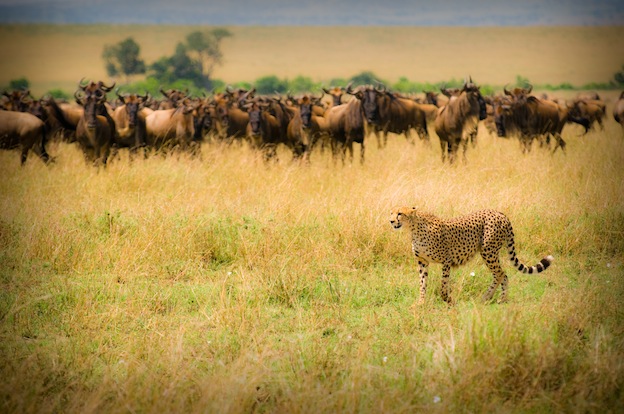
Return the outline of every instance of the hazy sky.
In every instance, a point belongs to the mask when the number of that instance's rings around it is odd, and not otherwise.
[[[21,22],[78,23],[141,23],[235,25],[397,25],[422,26],[459,25],[463,26],[500,25],[506,26],[549,25],[624,25],[624,0],[385,0],[141,0],[0,0],[0,23]]]

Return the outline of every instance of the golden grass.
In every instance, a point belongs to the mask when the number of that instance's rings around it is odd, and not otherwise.
[[[624,135],[611,119],[604,130],[578,137],[579,128],[564,130],[569,152],[552,156],[537,148],[523,157],[517,142],[493,138],[480,130],[478,147],[469,149],[467,165],[442,165],[436,136],[430,146],[392,135],[387,149],[378,150],[373,139],[368,139],[366,164],[334,165],[328,154],[313,153],[311,165],[292,164],[284,150],[277,165],[264,166],[259,156],[245,147],[224,148],[204,143],[201,160],[184,156],[130,161],[124,156],[101,171],[85,165],[82,155],[70,144],[52,144],[48,150],[58,161],[48,167],[32,156],[21,169],[17,152],[0,152],[0,280],[2,287],[0,297],[0,403],[3,412],[292,412],[618,412],[624,408],[624,327],[622,316],[624,229]],[[510,279],[509,304],[485,305],[478,301],[491,279],[480,259],[452,272],[451,294],[457,304],[448,309],[439,296],[440,268],[432,265],[426,305],[410,308],[418,296],[417,270],[410,252],[408,233],[392,231],[387,221],[390,207],[411,204],[448,218],[484,207],[504,211],[513,222],[519,258],[531,265],[548,253],[556,257],[553,266],[538,276],[517,274],[504,260]]]
[[[521,28],[391,27],[229,27],[234,36],[223,41],[224,64],[215,71],[214,76],[227,82],[253,81],[262,76],[271,75],[291,79],[299,75],[308,76],[315,81],[328,82],[334,78],[347,78],[368,69],[384,79],[395,83],[402,75],[414,81],[437,82],[472,75],[477,82],[500,85],[515,81],[517,74],[539,84],[569,82],[575,85],[609,81],[624,63],[621,59],[621,41],[624,31],[623,27],[525,27]],[[33,92],[39,95],[57,86],[72,92],[80,78],[107,79],[101,54],[105,44],[115,44],[131,35],[140,45],[142,55],[147,63],[172,54],[176,45],[190,32],[204,27],[177,26],[99,25],[88,26],[72,25],[62,26],[42,25],[2,25],[0,29],[0,69],[0,85],[24,76],[31,81]]]

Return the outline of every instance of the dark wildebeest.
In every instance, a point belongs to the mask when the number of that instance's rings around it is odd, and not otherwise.
[[[265,161],[272,159],[276,161],[277,148],[281,140],[280,124],[275,116],[269,113],[268,109],[268,103],[256,101],[252,101],[244,105],[243,109],[247,111],[249,119],[246,129],[246,135],[249,142],[252,147],[258,149],[263,153]]]
[[[106,99],[106,95],[99,95],[95,93],[81,96],[76,92],[75,96],[76,100],[84,109],[84,113],[76,128],[76,138],[85,155],[86,161],[92,161],[95,165],[99,164],[106,165],[115,133],[110,120],[100,113]]]
[[[613,109],[613,116],[616,122],[618,122],[624,129],[624,92],[622,92],[619,97],[619,98],[616,102]]]
[[[257,111],[260,110],[260,116],[261,126],[264,126],[260,135],[265,149],[265,158],[275,158],[277,145],[282,144],[286,146],[293,152],[294,160],[302,157],[307,158],[307,153],[310,147],[307,134],[304,134],[301,118],[300,108],[290,106],[285,103],[279,98],[271,98],[252,106],[249,110],[249,123],[248,130],[256,131],[258,119]],[[307,114],[305,119],[309,119],[311,109],[308,104]],[[305,121],[309,124],[309,120]]]
[[[575,122],[587,127],[589,121],[584,118],[579,118],[569,113],[569,109],[555,102],[538,98],[529,94],[532,88],[526,89],[518,88],[509,92],[505,87],[504,92],[512,102],[502,105],[495,115],[497,128],[499,136],[506,136],[510,133],[518,135],[522,148],[523,153],[530,151],[532,140],[545,136],[547,145],[551,137],[555,139],[555,146],[553,153],[560,147],[564,152],[566,144],[561,135],[562,129],[567,122]]]
[[[332,138],[331,142],[334,158],[341,150],[343,165],[345,162],[346,151],[349,151],[351,162],[353,159],[353,143],[361,143],[360,156],[360,161],[363,165],[365,157],[365,146],[364,121],[362,113],[362,103],[356,94],[355,99],[351,99],[346,103],[329,108],[325,116],[328,124],[328,130]]]
[[[158,90],[163,94],[164,98],[158,105],[156,109],[170,109],[177,108],[179,102],[187,97],[189,92],[188,88],[183,91],[175,89],[170,89],[166,91],[161,88]]]
[[[193,141],[199,143],[203,141],[205,137],[214,132],[214,125],[213,118],[214,120],[216,115],[215,108],[215,104],[210,97],[196,99],[196,105],[197,105],[193,115],[194,123],[194,132]]]
[[[246,136],[247,129],[247,125],[249,121],[249,114],[237,106],[239,104],[234,105],[233,98],[228,95],[221,94],[215,95],[214,100],[215,109],[214,128],[217,137],[228,142],[236,138],[242,138]]]
[[[364,120],[367,131],[372,131],[377,138],[378,148],[382,148],[386,146],[388,133],[405,134],[406,138],[411,141],[411,128],[415,129],[422,140],[429,141],[429,136],[427,128],[427,116],[425,111],[420,104],[410,99],[397,96],[383,88],[364,87],[355,93],[357,98],[361,100]],[[379,136],[380,131],[383,135],[383,141]]]
[[[481,95],[479,88],[470,77],[469,81],[465,81],[457,97],[450,98],[448,104],[438,110],[437,117],[435,121],[435,129],[440,141],[442,152],[442,161],[444,162],[447,154],[451,164],[454,162],[460,143],[463,148],[463,159],[466,160],[467,141],[477,132],[478,122],[486,118],[486,105],[485,101]]]
[[[1,109],[4,109],[10,111],[27,112],[29,104],[32,99],[30,95],[30,91],[26,89],[21,90],[14,90],[10,92],[4,91],[3,94],[7,99],[3,104]]]
[[[28,151],[31,149],[47,164],[50,160],[45,148],[46,138],[46,131],[44,122],[32,114],[20,112],[0,110],[0,148],[5,149],[10,149],[21,148],[21,166],[25,163],[28,155]]]
[[[604,130],[603,120],[606,115],[606,106],[604,102],[600,100],[589,99],[585,98],[577,98],[567,103],[570,116],[587,119],[589,123],[585,130],[585,135],[593,126],[595,122],[600,126],[601,130]]]

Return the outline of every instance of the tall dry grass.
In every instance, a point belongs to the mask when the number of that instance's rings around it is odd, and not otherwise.
[[[276,165],[266,165],[249,148],[203,144],[201,160],[185,156],[129,161],[125,155],[102,170],[86,166],[79,151],[69,144],[53,144],[48,151],[58,159],[49,168],[32,156],[22,169],[16,152],[0,152],[0,276],[0,376],[0,404],[3,412],[403,412],[616,412],[624,408],[624,326],[622,316],[624,229],[624,134],[611,119],[605,129],[580,137],[578,128],[566,129],[567,153],[551,155],[538,148],[523,157],[517,142],[494,138],[481,131],[477,148],[469,148],[467,165],[443,166],[436,136],[429,146],[393,135],[386,149],[378,150],[373,139],[367,140],[365,165],[334,163],[328,154],[313,153],[311,165],[293,164],[285,151]],[[509,304],[483,305],[479,300],[492,278],[479,259],[451,272],[451,294],[457,305],[447,308],[439,296],[440,267],[432,266],[426,304],[412,308],[418,294],[417,270],[411,255],[408,233],[392,231],[387,221],[389,209],[407,203],[448,218],[482,208],[500,209],[513,221],[519,258],[531,265],[548,253],[557,259],[551,268],[539,276],[518,274],[505,262],[510,281]]]

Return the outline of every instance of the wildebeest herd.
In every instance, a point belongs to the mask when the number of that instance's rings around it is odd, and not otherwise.
[[[573,100],[561,101],[531,95],[532,87],[503,89],[504,94],[491,97],[482,95],[479,87],[468,77],[461,88],[441,88],[441,93],[426,92],[424,97],[405,96],[390,90],[380,83],[353,88],[351,83],[343,87],[324,88],[317,94],[274,96],[258,95],[254,87],[250,90],[227,88],[222,92],[200,97],[188,95],[188,91],[159,89],[164,97],[114,92],[116,98],[109,100],[116,84],[81,80],[74,95],[75,103],[59,102],[51,97],[33,98],[28,90],[5,91],[0,102],[0,149],[21,149],[21,164],[25,163],[29,150],[33,151],[47,164],[51,159],[46,150],[46,143],[53,135],[74,142],[81,148],[87,161],[99,165],[105,165],[111,154],[124,147],[134,154],[166,153],[181,151],[197,154],[203,141],[230,143],[244,141],[262,153],[265,160],[277,159],[277,149],[281,144],[291,150],[295,159],[309,161],[313,148],[330,148],[334,156],[345,161],[347,152],[353,160],[353,143],[360,143],[361,163],[365,154],[365,137],[374,134],[380,149],[386,145],[388,133],[404,134],[410,142],[413,129],[422,141],[429,141],[429,129],[432,125],[440,141],[443,161],[454,162],[461,147],[464,160],[469,142],[475,146],[479,124],[501,137],[518,137],[523,152],[529,151],[535,139],[548,149],[554,139],[554,151],[566,148],[561,133],[567,123],[581,124],[586,132],[597,123],[602,129],[607,107],[597,94],[581,94]],[[613,118],[624,127],[624,91],[614,105]]]

